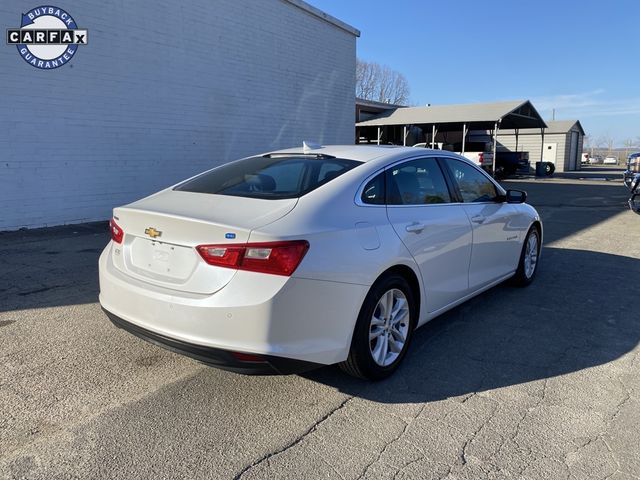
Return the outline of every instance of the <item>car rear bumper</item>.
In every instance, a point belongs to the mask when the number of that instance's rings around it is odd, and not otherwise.
[[[277,359],[287,359],[322,365],[337,363],[346,359],[356,319],[369,286],[238,271],[227,285],[216,293],[205,295],[180,292],[141,281],[125,274],[116,268],[111,259],[111,244],[109,244],[99,259],[100,304],[119,325],[137,335],[215,366],[227,364],[232,351],[271,357],[268,361],[279,373],[287,370]]]
[[[279,374],[290,374],[299,373],[321,367],[323,364],[272,356],[257,356],[253,358],[225,350],[189,343],[174,339],[140,327],[117,316],[103,308],[104,312],[115,326],[153,344],[174,352],[193,358],[210,366],[238,373],[262,375]]]

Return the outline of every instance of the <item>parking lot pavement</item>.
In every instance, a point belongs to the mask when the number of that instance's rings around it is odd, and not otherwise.
[[[404,365],[392,378],[376,384],[353,380],[331,366],[302,376],[248,377],[212,369],[144,342],[110,325],[97,304],[97,256],[107,241],[106,225],[98,224],[0,235],[0,478],[232,478],[255,479],[288,478],[522,478],[631,479],[640,477],[640,346],[640,318],[633,293],[640,277],[640,218],[625,209],[626,191],[620,183],[565,179],[553,181],[519,180],[504,183],[507,187],[528,190],[530,202],[539,208],[545,223],[545,246],[536,283],[523,290],[501,285],[420,328]]]

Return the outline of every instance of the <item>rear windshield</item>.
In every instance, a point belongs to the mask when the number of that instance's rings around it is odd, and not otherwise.
[[[300,197],[348,171],[362,162],[329,157],[291,156],[263,156],[244,159],[223,165],[176,186],[174,190],[192,192],[266,199],[283,199]]]

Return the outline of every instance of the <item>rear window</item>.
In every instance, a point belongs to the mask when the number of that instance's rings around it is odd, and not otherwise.
[[[243,159],[215,168],[177,186],[175,190],[192,192],[266,199],[283,199],[300,197],[339,176],[360,164],[361,162],[330,157],[292,156],[262,156]]]

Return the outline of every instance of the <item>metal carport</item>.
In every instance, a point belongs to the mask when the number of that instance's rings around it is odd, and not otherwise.
[[[518,146],[517,141],[519,129],[540,128],[542,143],[544,145],[544,130],[547,126],[540,115],[528,100],[511,101],[479,104],[443,105],[435,106],[399,108],[389,112],[385,112],[372,119],[356,123],[356,138],[363,136],[370,138],[367,134],[375,133],[375,141],[379,144],[385,129],[402,127],[402,144],[406,145],[408,128],[413,126],[421,128],[425,133],[431,130],[431,144],[434,148],[436,135],[443,132],[462,132],[462,154],[465,150],[466,138],[470,130],[482,130],[491,131],[493,143],[493,163],[492,170],[495,171],[498,132],[501,128],[515,131],[516,139],[516,152]]]

